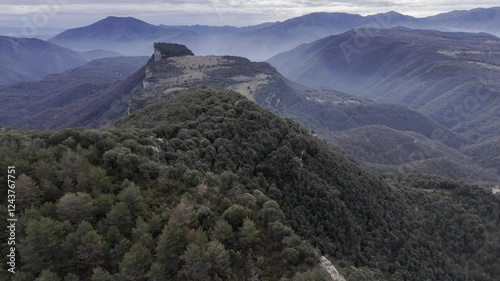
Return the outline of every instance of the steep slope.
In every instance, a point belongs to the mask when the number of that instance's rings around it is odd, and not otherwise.
[[[248,276],[262,280],[304,280],[329,281],[326,271],[319,267],[320,252],[292,230],[277,202],[272,200],[257,188],[252,190],[240,185],[238,176],[227,169],[220,174],[184,167],[179,177],[164,169],[184,166],[181,162],[174,163],[163,157],[171,152],[149,129],[124,129],[115,127],[101,130],[68,130],[56,132],[0,132],[0,163],[10,162],[12,156],[25,153],[26,147],[12,150],[10,155],[2,153],[8,149],[8,140],[13,137],[30,147],[38,142],[42,146],[30,153],[28,166],[24,166],[26,173],[19,174],[16,191],[27,192],[28,197],[20,197],[17,206],[20,215],[16,257],[20,265],[16,269],[16,279],[71,278],[85,281],[110,279],[147,281],[152,280],[245,280]],[[43,153],[53,160],[52,167],[42,173],[36,168],[44,165]],[[137,167],[122,166],[121,157],[136,159]],[[221,96],[214,92],[216,106],[226,106]],[[243,99],[235,93],[230,93],[234,102]],[[254,106],[247,111],[258,114],[259,110]],[[42,208],[52,204],[52,210],[47,213]],[[140,175],[139,167],[146,168],[147,174]],[[5,257],[0,268],[6,273]],[[0,210],[2,214],[8,209],[1,203]],[[117,142],[104,144],[114,137]],[[98,158],[89,157],[93,150]],[[119,151],[129,151],[125,157]],[[179,150],[178,156],[187,155]],[[157,157],[149,152],[157,151]],[[286,125],[283,121],[271,120]]]
[[[338,133],[328,135],[331,141],[349,155],[359,160],[367,168],[377,173],[421,173],[432,174],[444,177],[467,181],[480,179],[494,181],[500,180],[497,171],[488,166],[483,167],[478,163],[466,156],[461,152],[417,133],[400,131],[381,126],[363,126]],[[482,155],[477,155],[477,159],[487,159]],[[497,154],[488,154],[492,156]]]
[[[10,127],[46,129],[53,128],[57,122],[58,116],[51,114],[57,109],[65,110],[65,107],[79,103],[90,95],[103,89],[120,80],[124,80],[140,68],[147,61],[148,57],[120,57],[116,58],[109,58],[94,60],[83,66],[58,74],[52,74],[37,82],[17,83],[0,89],[0,96],[3,102],[0,105],[0,124]]]
[[[432,251],[453,244],[458,239],[459,233],[450,234],[447,226],[443,233],[433,226],[438,221],[440,227],[460,224],[467,229],[480,222],[470,217],[465,225],[460,223],[460,215],[469,216],[461,211],[459,205],[477,208],[485,204],[487,211],[481,212],[486,218],[481,223],[492,220],[498,222],[498,197],[494,197],[489,190],[471,189],[456,184],[431,182],[424,184],[414,183],[414,187],[437,189],[447,186],[447,192],[427,195],[427,191],[418,192],[402,189],[396,192],[357,168],[339,155],[329,152],[325,146],[310,136],[297,136],[273,118],[271,114],[257,109],[255,105],[224,91],[205,88],[194,90],[160,102],[135,113],[116,124],[120,128],[152,128],[160,138],[171,139],[172,150],[192,151],[204,158],[201,163],[189,162],[188,166],[211,167],[217,171],[229,169],[238,173],[240,181],[252,185],[245,175],[255,173],[264,177],[259,185],[267,187],[269,192],[275,195],[294,228],[305,237],[311,239],[327,252],[343,259],[354,254],[354,264],[371,264],[382,272],[386,270],[380,262],[386,258],[377,251],[387,249],[391,262],[397,261],[398,265],[389,269],[394,280],[422,280],[426,278],[437,279],[459,279],[464,275],[471,276],[481,274],[481,267],[478,263],[472,268],[473,260],[481,256],[489,256],[490,272],[482,276],[486,280],[493,280],[498,271],[500,259],[488,242],[498,241],[498,228],[489,223],[490,229],[486,234],[483,229],[477,231],[482,241],[472,242],[473,236],[466,237],[465,247],[454,245],[446,250],[447,256],[456,251],[466,251],[466,265],[459,269],[446,262],[433,263],[431,257],[444,256]],[[409,238],[397,239],[398,235],[406,236],[405,225],[414,223],[411,233],[419,233]],[[199,140],[199,148],[208,145],[208,151],[214,151],[217,156],[195,151]],[[187,147],[177,143],[177,139],[186,140],[190,135],[194,143]],[[331,222],[325,221],[325,215],[335,221],[345,221],[332,227]],[[390,229],[390,239],[382,239],[385,229]],[[264,141],[267,145],[252,147],[258,140]],[[396,245],[398,240],[405,245],[385,248],[389,245]],[[360,232],[350,233],[358,223]],[[345,214],[336,216],[334,212],[346,210]],[[437,215],[444,210],[451,211],[448,215]],[[392,210],[396,212],[401,221],[391,215]],[[416,273],[406,267],[408,260]],[[337,242],[347,238],[338,249]],[[387,244],[376,246],[381,239]],[[264,163],[258,164],[259,159],[266,159]],[[396,254],[395,249],[406,248]],[[384,219],[375,210],[382,211]],[[343,201],[327,206],[339,199]],[[214,149],[210,149],[209,143],[213,143]],[[402,196],[410,200],[400,201]],[[252,155],[249,160],[245,151]],[[423,259],[425,264],[416,265]],[[436,265],[443,268],[435,271]],[[331,232],[341,231],[337,235]]]
[[[137,71],[122,81],[93,94],[82,100],[78,104],[74,104],[62,109],[55,108],[48,114],[58,116],[57,122],[52,123],[52,128],[83,127],[97,127],[109,124],[121,117],[130,113],[131,103],[131,97],[139,92],[143,89],[144,81],[148,74],[147,67],[156,60],[165,60],[172,56],[188,56],[193,54],[188,48],[182,45],[174,44],[168,44],[169,50],[160,51],[162,44],[155,44],[158,48],[155,53],[148,61],[148,62]]]
[[[130,17],[108,17],[88,26],[67,30],[49,40],[51,42],[78,50],[85,51],[95,49],[100,49],[113,50],[124,54],[133,55],[146,55],[150,53],[150,47],[153,42],[162,41],[185,43],[192,41],[195,36],[194,33],[186,30],[171,28],[164,28],[152,25],[140,20]]]
[[[489,140],[465,147],[463,150],[466,154],[480,162],[484,166],[496,170],[497,174],[500,175],[500,136]]]
[[[25,39],[0,36],[0,85],[5,84],[38,80],[49,74],[62,72],[76,67],[82,65],[86,62],[86,58],[79,53],[53,44],[48,42],[37,39]]]
[[[356,95],[371,98],[378,101],[403,104],[419,110],[445,126],[472,138],[479,132],[483,138],[494,135],[500,131],[500,122],[495,117],[499,102],[497,93],[500,86],[500,39],[486,34],[444,33],[435,31],[413,30],[401,28],[392,29],[363,29],[350,31],[344,34],[325,38],[271,58],[269,62],[287,77],[308,85],[322,84]],[[355,43],[361,38],[368,39],[363,47]]]

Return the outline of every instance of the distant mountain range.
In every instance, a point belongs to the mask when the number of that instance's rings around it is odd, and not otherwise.
[[[32,39],[16,38],[0,36],[0,85],[18,82],[36,81],[52,73],[59,73],[80,66],[93,59],[119,55],[119,53],[102,50],[89,51],[80,53],[66,48],[61,47],[52,43],[37,39]]]
[[[238,35],[239,48],[244,55],[251,56],[256,53],[260,59],[268,54],[282,50],[290,49],[300,44],[314,41],[327,36],[343,33],[349,30],[364,27],[387,28],[402,26],[410,28],[421,28],[448,31],[488,32],[493,34],[500,35],[500,8],[489,8],[447,13],[425,18],[416,18],[398,13],[393,11],[369,16],[364,16],[342,13],[314,13],[292,19],[250,32],[243,33]],[[253,48],[244,48],[250,46]]]
[[[199,25],[185,26],[155,26],[134,18],[109,17],[91,25],[66,31],[49,40],[59,45],[79,50],[94,49],[112,49],[126,54],[143,55],[149,54],[150,50],[143,46],[150,46],[152,42],[157,41],[186,44],[195,52],[201,54],[233,55],[242,56],[255,60],[264,60],[276,54],[293,48],[303,43],[308,43],[324,37],[342,33],[352,29],[364,27],[389,28],[399,26],[450,31],[488,32],[493,34],[500,35],[499,19],[500,8],[490,8],[446,13],[431,17],[423,18],[415,18],[392,11],[387,13],[365,16],[343,13],[314,13],[291,19],[282,22],[268,23],[240,28],[232,26],[203,26]]]
[[[264,23],[256,25],[242,27],[230,26],[220,26],[198,25],[160,25],[160,27],[167,28],[171,28],[185,30],[190,31],[195,33],[209,36],[232,35],[244,32],[249,32],[261,29],[272,25],[276,23]]]
[[[32,29],[27,26],[0,26],[0,36],[15,37],[26,37],[30,38],[33,37],[38,39],[47,40],[66,30],[65,28],[55,27],[39,27],[35,29]]]
[[[479,8],[467,11],[454,11],[421,19],[421,21],[426,27],[431,28],[441,27],[440,29],[446,29],[452,31],[486,32],[491,33],[500,37],[500,7],[488,8],[490,9]]]
[[[484,136],[496,136],[500,130],[500,123],[491,118],[499,111],[500,98],[496,93],[500,90],[500,39],[489,34],[455,33],[445,33],[437,31],[413,30],[404,28],[382,29],[368,29],[355,30],[339,35],[328,37],[299,47],[271,58],[269,62],[290,79],[309,85],[324,85],[352,94],[369,98],[383,102],[396,103],[412,107],[428,115],[442,124],[472,138],[478,133]],[[460,107],[469,99],[475,99],[475,108],[467,109],[466,116],[459,116],[455,108]],[[355,43],[360,36],[367,36],[367,43],[361,47]]]

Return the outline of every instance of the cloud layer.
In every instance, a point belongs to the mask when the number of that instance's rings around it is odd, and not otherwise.
[[[42,14],[49,14],[52,25],[75,25],[86,22],[90,23],[95,20],[109,15],[124,16],[134,16],[153,23],[178,24],[189,24],[240,25],[253,24],[268,21],[277,21],[313,12],[340,12],[357,13],[365,15],[394,10],[406,14],[416,16],[425,16],[458,9],[470,9],[478,7],[489,7],[498,6],[498,0],[461,1],[457,0],[315,0],[275,0],[271,1],[259,0],[144,0],[139,3],[135,0],[2,0],[0,4],[0,20],[13,21]]]

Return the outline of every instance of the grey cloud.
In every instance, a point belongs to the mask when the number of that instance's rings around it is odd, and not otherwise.
[[[88,18],[93,20],[97,17],[104,17],[108,15],[127,16],[132,16],[147,20],[153,20],[153,23],[162,23],[175,24],[172,20],[184,25],[195,19],[201,24],[232,24],[239,25],[252,24],[264,21],[272,21],[283,20],[308,13],[321,11],[326,12],[342,12],[366,14],[371,14],[393,10],[406,14],[417,16],[429,15],[457,9],[469,9],[480,6],[485,7],[498,6],[498,0],[461,1],[457,0],[323,0],[274,0],[270,1],[262,0],[143,0],[139,3],[135,0],[1,0],[0,5],[0,13],[5,13],[4,19],[16,15],[27,15],[37,12],[44,5],[49,6],[58,5],[59,13],[51,22],[56,23],[63,22],[62,18],[72,20]]]

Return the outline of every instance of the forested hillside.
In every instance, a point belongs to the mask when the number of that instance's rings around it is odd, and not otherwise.
[[[87,61],[84,55],[77,52],[39,39],[17,38],[0,36],[0,85],[6,85],[10,83],[20,82],[35,81],[40,79],[52,73],[59,73],[85,64]]]
[[[48,129],[53,129],[55,124],[65,122],[66,118],[57,114],[57,110],[65,110],[69,107],[80,104],[90,96],[125,79],[142,67],[149,57],[117,57],[115,58],[106,58],[94,60],[82,66],[61,73],[49,75],[40,81],[11,84],[0,89],[0,96],[2,100],[0,107],[0,124],[11,128]]]
[[[332,133],[326,136],[334,145],[349,155],[357,159],[372,171],[379,174],[399,172],[417,171],[465,181],[473,181],[479,178],[491,181],[495,181],[498,175],[496,171],[487,166],[487,161],[480,163],[491,169],[485,169],[462,153],[444,144],[413,132],[399,131],[381,126],[362,126],[342,132]],[[485,149],[482,155],[476,160],[488,159],[488,155],[492,158],[497,154]],[[481,147],[471,146],[471,152],[475,152]]]
[[[19,221],[18,238],[19,268],[14,280],[306,280],[328,280],[318,266],[320,252],[332,258],[349,281],[370,280],[493,280],[500,274],[499,219],[500,198],[487,189],[436,179],[415,181],[405,178],[389,181],[372,176],[342,156],[329,150],[326,144],[289,119],[281,119],[235,92],[205,87],[188,90],[140,110],[106,128],[98,130],[69,129],[52,132],[2,130],[0,134],[0,163],[4,166],[16,166]],[[1,202],[6,202],[5,192],[1,192]],[[6,182],[6,174],[1,174],[0,180]]]

